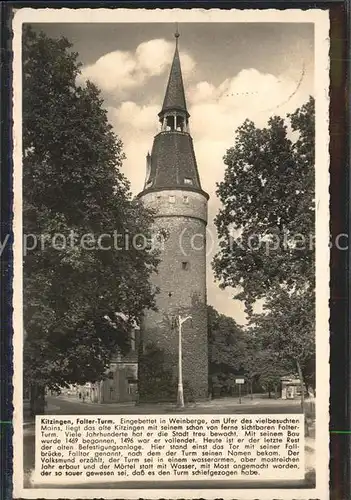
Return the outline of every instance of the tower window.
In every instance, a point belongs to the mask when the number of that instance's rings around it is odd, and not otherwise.
[[[193,184],[193,180],[190,178],[184,178],[184,184],[188,185],[192,185]]]
[[[189,262],[187,261],[183,261],[182,264],[182,270],[188,270],[189,268]]]
[[[169,202],[171,203],[175,203],[175,196],[169,196]]]
[[[166,130],[169,131],[174,131],[175,127],[175,119],[173,115],[166,117]]]
[[[176,119],[176,130],[179,131],[183,132],[184,130],[184,118],[181,116],[177,116]]]

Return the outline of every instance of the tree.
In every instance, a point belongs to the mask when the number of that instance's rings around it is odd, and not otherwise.
[[[246,337],[246,343],[244,355],[244,374],[249,386],[251,397],[253,400],[253,386],[255,385],[266,391],[270,398],[273,390],[276,397],[281,377],[285,375],[286,369],[277,356],[275,352],[270,344],[265,343],[265,339],[260,328],[256,325],[247,327],[245,331]]]
[[[232,286],[237,290],[235,298],[244,301],[252,324],[265,325],[267,331],[271,332],[271,343],[279,346],[280,360],[284,359],[288,365],[293,357],[297,368],[303,378],[307,366],[313,366],[311,359],[314,355],[314,232],[314,102],[311,97],[308,102],[288,117],[290,127],[297,140],[289,137],[288,122],[277,116],[270,119],[266,128],[256,128],[253,122],[247,120],[237,131],[234,147],[229,149],[224,158],[226,168],[224,180],[218,184],[217,193],[223,205],[215,220],[220,240],[220,249],[213,262],[214,272],[222,287]],[[259,298],[265,302],[265,311],[262,317],[253,314],[253,306]]]
[[[140,320],[144,308],[154,307],[154,293],[149,283],[149,275],[156,268],[157,260],[155,252],[134,236],[143,235],[145,240],[149,239],[152,214],[131,196],[129,183],[120,170],[124,156],[121,141],[111,129],[99,90],[89,82],[84,87],[77,84],[80,67],[77,53],[72,52],[70,43],[65,38],[51,39],[42,33],[37,34],[30,27],[25,27],[23,37],[23,206],[24,256],[24,324],[27,336],[24,351],[24,375],[28,384],[37,388],[33,393],[43,393],[44,387],[54,389],[65,384],[98,380],[103,377],[113,352],[119,347],[126,350],[128,332],[133,323]],[[122,320],[116,313],[122,313],[126,319]]]
[[[281,385],[281,378],[285,373],[286,369],[279,361],[275,355],[275,352],[270,348],[269,348],[260,352],[260,367],[258,380],[261,386],[268,394],[271,399],[271,393],[274,392],[274,398],[277,398],[278,390]]]
[[[212,306],[208,306],[208,321],[209,343],[209,371],[212,384],[221,386],[221,388],[227,391],[231,389],[233,384],[234,375],[242,374],[245,357],[246,347],[246,340],[244,332],[234,319],[225,315],[218,313]]]
[[[273,289],[268,297],[262,314],[255,315],[253,319],[262,339],[263,346],[273,352],[275,363],[283,365],[290,374],[297,373],[303,384],[301,388],[302,405],[305,388],[314,387],[315,383],[315,327],[314,296],[312,291],[299,293]]]
[[[253,399],[253,388],[254,382],[258,380],[260,374],[261,362],[260,356],[261,352],[260,340],[252,329],[246,332],[246,343],[244,353],[244,360],[243,364],[244,368],[244,374],[249,387],[251,399]]]

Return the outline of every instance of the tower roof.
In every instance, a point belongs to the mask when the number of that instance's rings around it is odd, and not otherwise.
[[[176,39],[176,47],[162,109],[159,114],[161,126],[160,132],[155,136],[151,153],[147,155],[146,160],[147,173],[144,188],[139,196],[151,191],[158,191],[168,189],[173,189],[199,192],[208,198],[207,194],[202,189],[195,156],[192,139],[189,130],[188,122],[189,114],[187,110],[178,49],[178,39],[179,35],[178,30],[175,35]]]
[[[160,134],[155,137],[151,155],[151,168],[150,177],[153,181],[152,188],[155,189],[189,188],[192,190],[201,190],[201,186],[194,152],[192,140],[189,134],[183,134],[175,133],[173,134]]]
[[[181,68],[178,47],[178,41],[179,35],[178,30],[175,35],[176,39],[176,46],[168,82],[164,99],[162,109],[160,115],[169,110],[179,110],[187,112],[186,102]]]

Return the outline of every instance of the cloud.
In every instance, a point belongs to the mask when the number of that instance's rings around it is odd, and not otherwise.
[[[137,65],[131,53],[128,52],[114,51],[101,56],[94,64],[83,67],[80,76],[80,80],[84,81],[89,79],[97,85],[102,91],[110,92],[119,87],[125,89],[135,86],[136,82]]]
[[[195,67],[196,64],[193,58],[188,54],[184,52],[181,53],[179,57],[180,57],[182,72],[184,76],[190,76],[191,73]]]
[[[190,106],[192,130],[197,139],[208,138],[215,140],[223,139],[227,140],[232,139],[236,128],[247,118],[253,120],[257,126],[265,126],[270,116],[274,114],[284,115],[289,112],[294,110],[308,99],[308,92],[303,87],[297,90],[299,83],[290,78],[261,73],[255,69],[244,69],[237,76],[224,80],[217,88],[208,81],[199,82],[190,89],[188,99]]]
[[[162,74],[168,69],[171,61],[174,49],[174,44],[162,39],[154,39],[142,43],[136,48],[135,52],[127,51],[114,51],[103,55],[93,64],[83,67],[78,81],[83,82],[89,79],[97,85],[102,91],[116,95],[125,94],[128,90],[139,87],[145,83],[148,79]],[[195,62],[189,54],[183,53],[181,57],[182,67],[184,74],[189,73],[195,67]]]
[[[218,211],[218,201],[215,197],[216,182],[224,178],[224,167],[223,158],[227,149],[234,144],[235,134],[236,129],[248,118],[255,122],[256,126],[263,127],[267,124],[269,117],[275,114],[283,116],[292,111],[306,102],[312,89],[304,87],[297,88],[298,82],[286,77],[262,73],[254,69],[244,69],[236,76],[226,79],[216,87],[211,82],[205,81],[200,82],[190,88],[188,94],[189,110],[191,115],[190,122],[191,131],[194,141],[199,169],[204,189],[208,191],[212,199],[209,205],[209,210]]]
[[[157,114],[159,111],[159,106],[141,106],[134,102],[130,101],[125,101],[118,107],[108,107],[108,117],[116,132],[122,139],[124,146],[124,151],[126,155],[126,159],[123,164],[123,170],[131,183],[132,189],[134,194],[138,193],[142,190],[146,173],[146,162],[145,158],[148,151],[151,151],[153,136],[157,133],[159,124]]]
[[[169,68],[174,52],[174,44],[162,39],[155,39],[140,44],[137,48],[135,54],[137,61],[139,67],[149,75],[153,76],[162,74],[165,70]],[[189,54],[183,52],[180,56],[182,68],[182,71],[185,75],[192,71],[195,66],[195,62]]]
[[[140,44],[135,51],[135,56],[139,69],[147,74],[152,76],[155,75],[160,75],[168,66],[172,56],[172,45],[168,42],[162,39],[154,39]]]
[[[194,104],[206,101],[214,98],[216,94],[216,90],[215,86],[211,84],[206,81],[203,81],[198,83],[189,90],[188,96],[189,102],[192,102]]]
[[[109,119],[118,131],[121,127],[124,131],[126,128],[134,133],[147,133],[150,138],[153,131],[155,134],[157,130],[158,119],[157,115],[159,111],[159,106],[148,105],[140,106],[134,102],[130,101],[125,101],[117,108],[111,107],[108,109],[109,113]]]

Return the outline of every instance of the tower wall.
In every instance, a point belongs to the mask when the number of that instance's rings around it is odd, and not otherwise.
[[[184,316],[191,315],[193,319],[187,321],[182,325],[183,381],[186,394],[196,400],[207,398],[208,394],[208,346],[206,288],[206,244],[207,200],[203,193],[172,189],[145,193],[141,198],[145,206],[156,210],[156,215],[152,234],[160,233],[160,261],[157,274],[152,275],[152,282],[159,290],[156,300],[157,311],[146,311],[141,327],[141,347],[144,353],[150,345],[161,350],[164,356],[164,366],[172,372],[174,383],[177,384],[178,362],[178,327],[174,325],[174,318],[178,315]],[[142,360],[139,367],[139,379],[144,377]],[[148,394],[143,393],[141,384],[140,399],[148,400]],[[175,392],[173,396],[173,400],[177,397]]]

